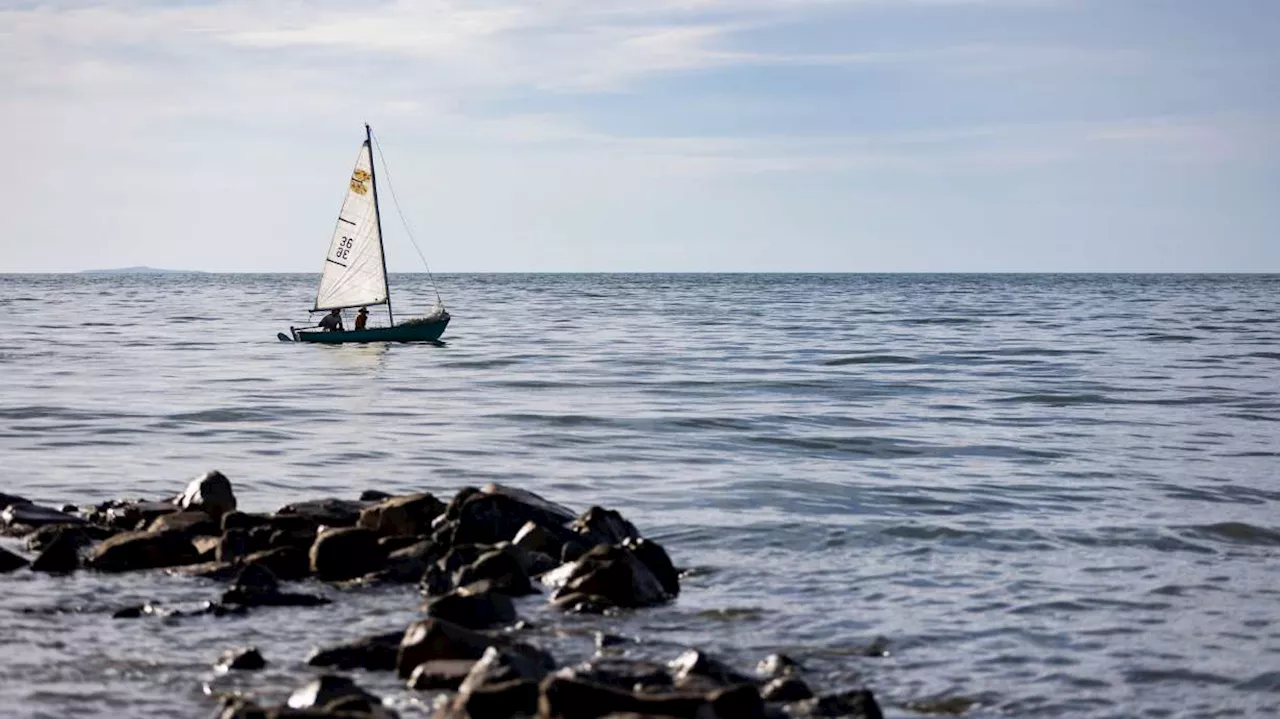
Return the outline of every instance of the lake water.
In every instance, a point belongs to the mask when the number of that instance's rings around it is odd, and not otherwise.
[[[277,342],[275,333],[305,322],[317,279],[309,275],[107,276],[0,276],[0,490],[50,504],[171,495],[204,469],[219,468],[232,480],[243,509],[267,511],[304,498],[357,496],[363,490],[452,492],[491,480],[527,488],[581,510],[594,502],[620,510],[691,572],[677,603],[614,620],[555,617],[535,597],[520,604],[562,662],[592,653],[590,629],[608,626],[641,640],[630,652],[671,659],[686,644],[712,649],[744,669],[779,647],[803,659],[816,686],[873,688],[890,716],[912,716],[913,701],[972,700],[969,716],[1256,716],[1280,712],[1280,276],[466,275],[437,277],[453,319],[442,345],[320,347]],[[41,576],[24,571],[0,577],[0,714],[7,716],[207,716],[214,710],[207,691],[242,689],[280,699],[307,674],[306,650],[319,644],[404,626],[420,601],[412,588],[347,591],[325,609],[258,611],[245,618],[111,620],[114,608],[149,599],[178,605],[217,597],[217,584],[162,574]],[[215,677],[209,665],[225,647],[258,644],[271,667],[248,677]],[[362,685],[390,697],[406,717],[428,713],[430,699],[404,690],[391,676],[356,673]],[[423,313],[433,301],[425,275],[392,276],[398,317]]]

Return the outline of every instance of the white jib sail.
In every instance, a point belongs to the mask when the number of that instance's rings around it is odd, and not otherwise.
[[[388,301],[382,248],[375,208],[375,198],[372,180],[372,159],[367,140],[362,146],[337,223],[325,263],[314,308],[320,310],[379,304]]]

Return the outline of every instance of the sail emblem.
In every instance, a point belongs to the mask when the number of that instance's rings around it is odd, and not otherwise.
[[[367,194],[368,188],[366,184],[371,178],[370,173],[362,169],[357,168],[353,173],[350,185],[352,191],[362,195]]]

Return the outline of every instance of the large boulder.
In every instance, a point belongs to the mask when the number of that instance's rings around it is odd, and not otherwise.
[[[470,543],[491,544],[514,539],[525,523],[531,521],[552,533],[566,539],[576,535],[566,527],[575,518],[572,512],[563,506],[550,502],[531,492],[494,484],[489,484],[479,491],[471,494],[458,507],[453,543]]]
[[[260,670],[266,666],[266,661],[256,647],[242,647],[224,651],[215,665],[215,669],[225,672],[229,670],[246,671]]]
[[[424,609],[428,616],[450,622],[469,629],[481,629],[510,625],[516,621],[517,615],[514,605],[508,595],[494,591],[485,591],[474,594],[466,594],[456,591],[428,601]]]
[[[86,521],[78,516],[69,514],[53,508],[25,502],[11,503],[0,512],[0,526],[11,528],[29,528],[33,530],[46,525],[59,524],[82,524]]]
[[[28,565],[28,561],[22,557],[0,547],[0,574],[11,572]]]
[[[659,604],[668,600],[670,596],[649,568],[631,551],[625,547],[600,545],[590,551],[567,569],[559,569],[543,577],[544,581],[563,583],[552,596],[553,603],[562,608],[592,611],[602,607],[638,608]]]
[[[386,499],[363,509],[358,520],[358,525],[372,530],[380,536],[417,535],[425,535],[431,531],[432,521],[444,511],[446,505],[428,492]]]
[[[114,529],[91,524],[53,524],[43,526],[25,537],[27,549],[36,552],[42,551],[48,546],[65,534],[69,535],[76,544],[81,547],[87,547],[95,541],[105,539],[117,533]]]
[[[180,507],[170,502],[110,500],[92,508],[87,517],[90,522],[106,526],[118,531],[128,531],[143,530],[158,516],[181,511]]]
[[[279,509],[276,515],[302,517],[316,524],[328,527],[349,527],[357,524],[361,513],[368,503],[334,498],[327,498],[289,504]]]
[[[459,687],[459,692],[466,693],[516,680],[539,682],[548,674],[548,668],[535,657],[490,646],[485,651],[481,658],[474,663],[468,674]]]
[[[592,546],[603,544],[620,544],[629,539],[638,539],[640,535],[634,526],[615,510],[607,510],[597,506],[592,506],[572,523],[569,528],[583,536],[585,545]]]
[[[88,537],[82,533],[77,533],[73,531],[64,531],[57,534],[55,538],[45,547],[31,565],[31,570],[52,573],[69,573],[79,568],[81,563],[80,556],[80,550],[85,544],[82,540]]]
[[[236,509],[237,503],[229,480],[217,470],[211,470],[191,480],[183,492],[173,502],[182,508],[203,511],[216,521],[224,514]]]
[[[454,586],[459,587],[485,580],[490,581],[493,588],[512,596],[521,596],[536,593],[522,563],[514,553],[516,551],[513,547],[508,550],[498,550],[485,553],[468,565],[458,569],[453,578]]]
[[[408,678],[420,663],[438,659],[478,660],[495,641],[487,636],[443,620],[430,618],[411,624],[403,634],[398,652],[396,667],[401,678]]]
[[[215,560],[219,562],[231,562],[248,555],[253,551],[248,532],[244,528],[234,527],[224,530],[215,550]]]
[[[310,568],[317,578],[326,581],[340,581],[355,578],[377,571],[383,567],[386,558],[385,551],[377,541],[377,535],[371,530],[360,527],[344,527],[322,531],[316,538],[310,550]]]
[[[31,502],[25,498],[15,495],[11,495],[0,491],[0,511],[14,504],[30,504]]]
[[[260,565],[270,570],[280,579],[286,581],[296,581],[306,579],[310,574],[310,562],[308,554],[303,550],[290,546],[285,546],[253,553],[243,557],[240,561],[243,566]]]
[[[626,548],[632,551],[638,559],[645,564],[659,581],[666,593],[673,598],[679,595],[679,574],[664,548],[656,542],[642,538],[626,539],[623,544]]]
[[[211,535],[215,536],[219,534],[219,525],[211,515],[201,510],[184,510],[179,512],[169,513],[156,517],[146,526],[146,531],[154,532],[173,531],[182,533],[190,537]]]
[[[199,557],[189,538],[181,532],[151,532],[141,531],[118,534],[93,547],[88,556],[87,565],[96,570],[110,572],[119,572],[178,566],[195,563]]]
[[[363,637],[347,643],[317,650],[308,658],[307,663],[312,666],[327,667],[344,670],[359,668],[370,670],[385,671],[395,670],[401,641],[404,636],[404,630]]]

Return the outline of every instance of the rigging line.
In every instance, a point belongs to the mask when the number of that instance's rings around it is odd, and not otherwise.
[[[437,300],[437,304],[443,307],[443,302],[428,263],[415,240],[410,225],[402,210],[395,192],[388,164],[377,137],[370,131],[379,156],[383,163],[387,181],[387,186],[393,199],[393,203],[404,226],[411,243],[421,260],[427,273]]]

